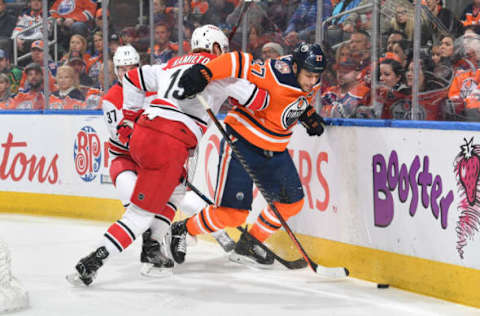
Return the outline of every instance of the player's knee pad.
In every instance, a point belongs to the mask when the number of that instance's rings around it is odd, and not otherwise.
[[[110,177],[115,186],[116,184],[117,186],[116,182],[119,175],[125,171],[130,171],[134,173],[135,173],[137,167],[135,163],[131,158],[127,157],[117,157],[111,161],[110,170],[109,168]]]
[[[144,210],[131,203],[128,207],[126,211],[120,220],[131,230],[135,237],[140,235],[151,226],[154,219],[154,214]]]
[[[237,209],[226,207],[216,207],[215,211],[217,219],[222,225],[224,227],[235,227],[240,225],[244,223],[248,217],[249,211],[247,210]]]
[[[284,220],[288,220],[290,217],[294,216],[299,213],[302,209],[304,204],[304,198],[302,198],[302,199],[296,202],[288,204],[276,202],[274,204],[277,209],[282,216]]]

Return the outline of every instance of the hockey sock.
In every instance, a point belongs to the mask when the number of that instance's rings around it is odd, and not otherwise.
[[[102,243],[111,255],[117,254],[121,252],[126,248],[139,236],[153,224],[154,214],[143,210],[131,203],[121,219],[112,224],[104,235],[104,239]]]
[[[250,234],[255,237],[258,241],[264,242],[267,238],[281,227],[281,223],[275,214],[269,207],[265,207],[259,215],[249,231]],[[302,208],[304,203],[304,198],[298,201],[290,204],[275,202],[275,206],[285,221],[300,212]]]
[[[193,236],[200,234],[207,234],[224,229],[226,227],[234,227],[243,223],[247,218],[249,211],[247,210],[241,210],[232,208],[224,207],[206,206],[202,211],[188,219],[186,224],[188,233]]]
[[[272,234],[281,227],[281,223],[274,214],[269,207],[265,207],[262,211],[257,218],[255,223],[250,227],[249,233],[262,243]]]

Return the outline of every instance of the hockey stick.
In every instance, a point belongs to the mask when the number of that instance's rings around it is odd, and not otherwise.
[[[250,238],[259,246],[264,250],[271,255],[280,263],[289,269],[301,269],[307,267],[307,262],[303,258],[301,259],[290,261],[284,259],[280,257],[269,248],[265,245],[259,241],[253,236],[249,234],[249,238]],[[197,188],[186,179],[185,183],[187,187],[188,187],[203,200],[210,205],[214,205],[214,203]],[[235,228],[237,228],[240,232],[245,233],[247,230],[240,226]]]
[[[239,26],[242,22],[243,17],[249,6],[250,6],[251,2],[244,2],[237,22],[233,27],[228,37],[228,41],[230,42],[235,34]]]
[[[274,204],[270,194],[265,190],[260,182],[256,177],[250,168],[240,152],[230,138],[203,97],[197,94],[197,98],[204,108],[224,138],[230,146],[234,154],[257,187],[267,202],[269,206],[279,220],[289,236],[294,243],[298,250],[311,268],[313,272],[329,278],[342,278],[349,275],[348,269],[341,267],[327,267],[319,265],[312,260],[308,255]]]

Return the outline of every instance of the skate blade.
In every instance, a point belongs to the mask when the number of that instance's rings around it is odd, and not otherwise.
[[[87,285],[80,279],[80,275],[76,272],[66,275],[66,280],[72,285],[76,287],[85,287],[89,286]]]
[[[229,254],[229,260],[236,263],[245,265],[250,267],[263,269],[266,270],[272,270],[274,267],[273,263],[269,265],[265,264],[261,264],[255,261],[255,260],[245,256],[239,255],[237,253],[233,252]]]
[[[154,265],[150,263],[142,263],[140,270],[140,274],[143,276],[151,278],[165,278],[173,275],[173,268],[168,268],[154,267]]]

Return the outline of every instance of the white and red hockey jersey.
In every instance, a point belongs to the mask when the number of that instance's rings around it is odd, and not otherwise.
[[[178,86],[178,82],[184,71],[197,63],[205,64],[217,56],[206,53],[192,53],[171,59],[168,63],[160,65],[146,65],[128,72],[123,78],[124,108],[133,111],[145,109],[144,113],[151,119],[159,116],[174,121],[179,121],[186,125],[196,137],[198,143],[208,127],[209,118],[205,110],[196,98],[180,100],[176,99],[175,95],[181,95],[183,91]],[[265,90],[260,91],[256,86],[244,79],[229,78],[225,79],[212,81],[201,94],[206,100],[214,113],[217,113],[222,105],[229,96],[236,99],[240,105],[258,108],[266,106],[269,100],[268,94]],[[157,91],[157,98],[147,107],[143,107],[146,91]]]
[[[112,159],[119,155],[129,155],[127,146],[119,141],[117,133],[117,125],[122,120],[123,116],[122,112],[123,98],[122,86],[118,83],[117,83],[111,87],[107,93],[102,99],[102,106],[104,118],[109,134],[109,152]],[[149,105],[156,97],[156,92],[148,92],[144,100],[146,102],[143,106]]]

